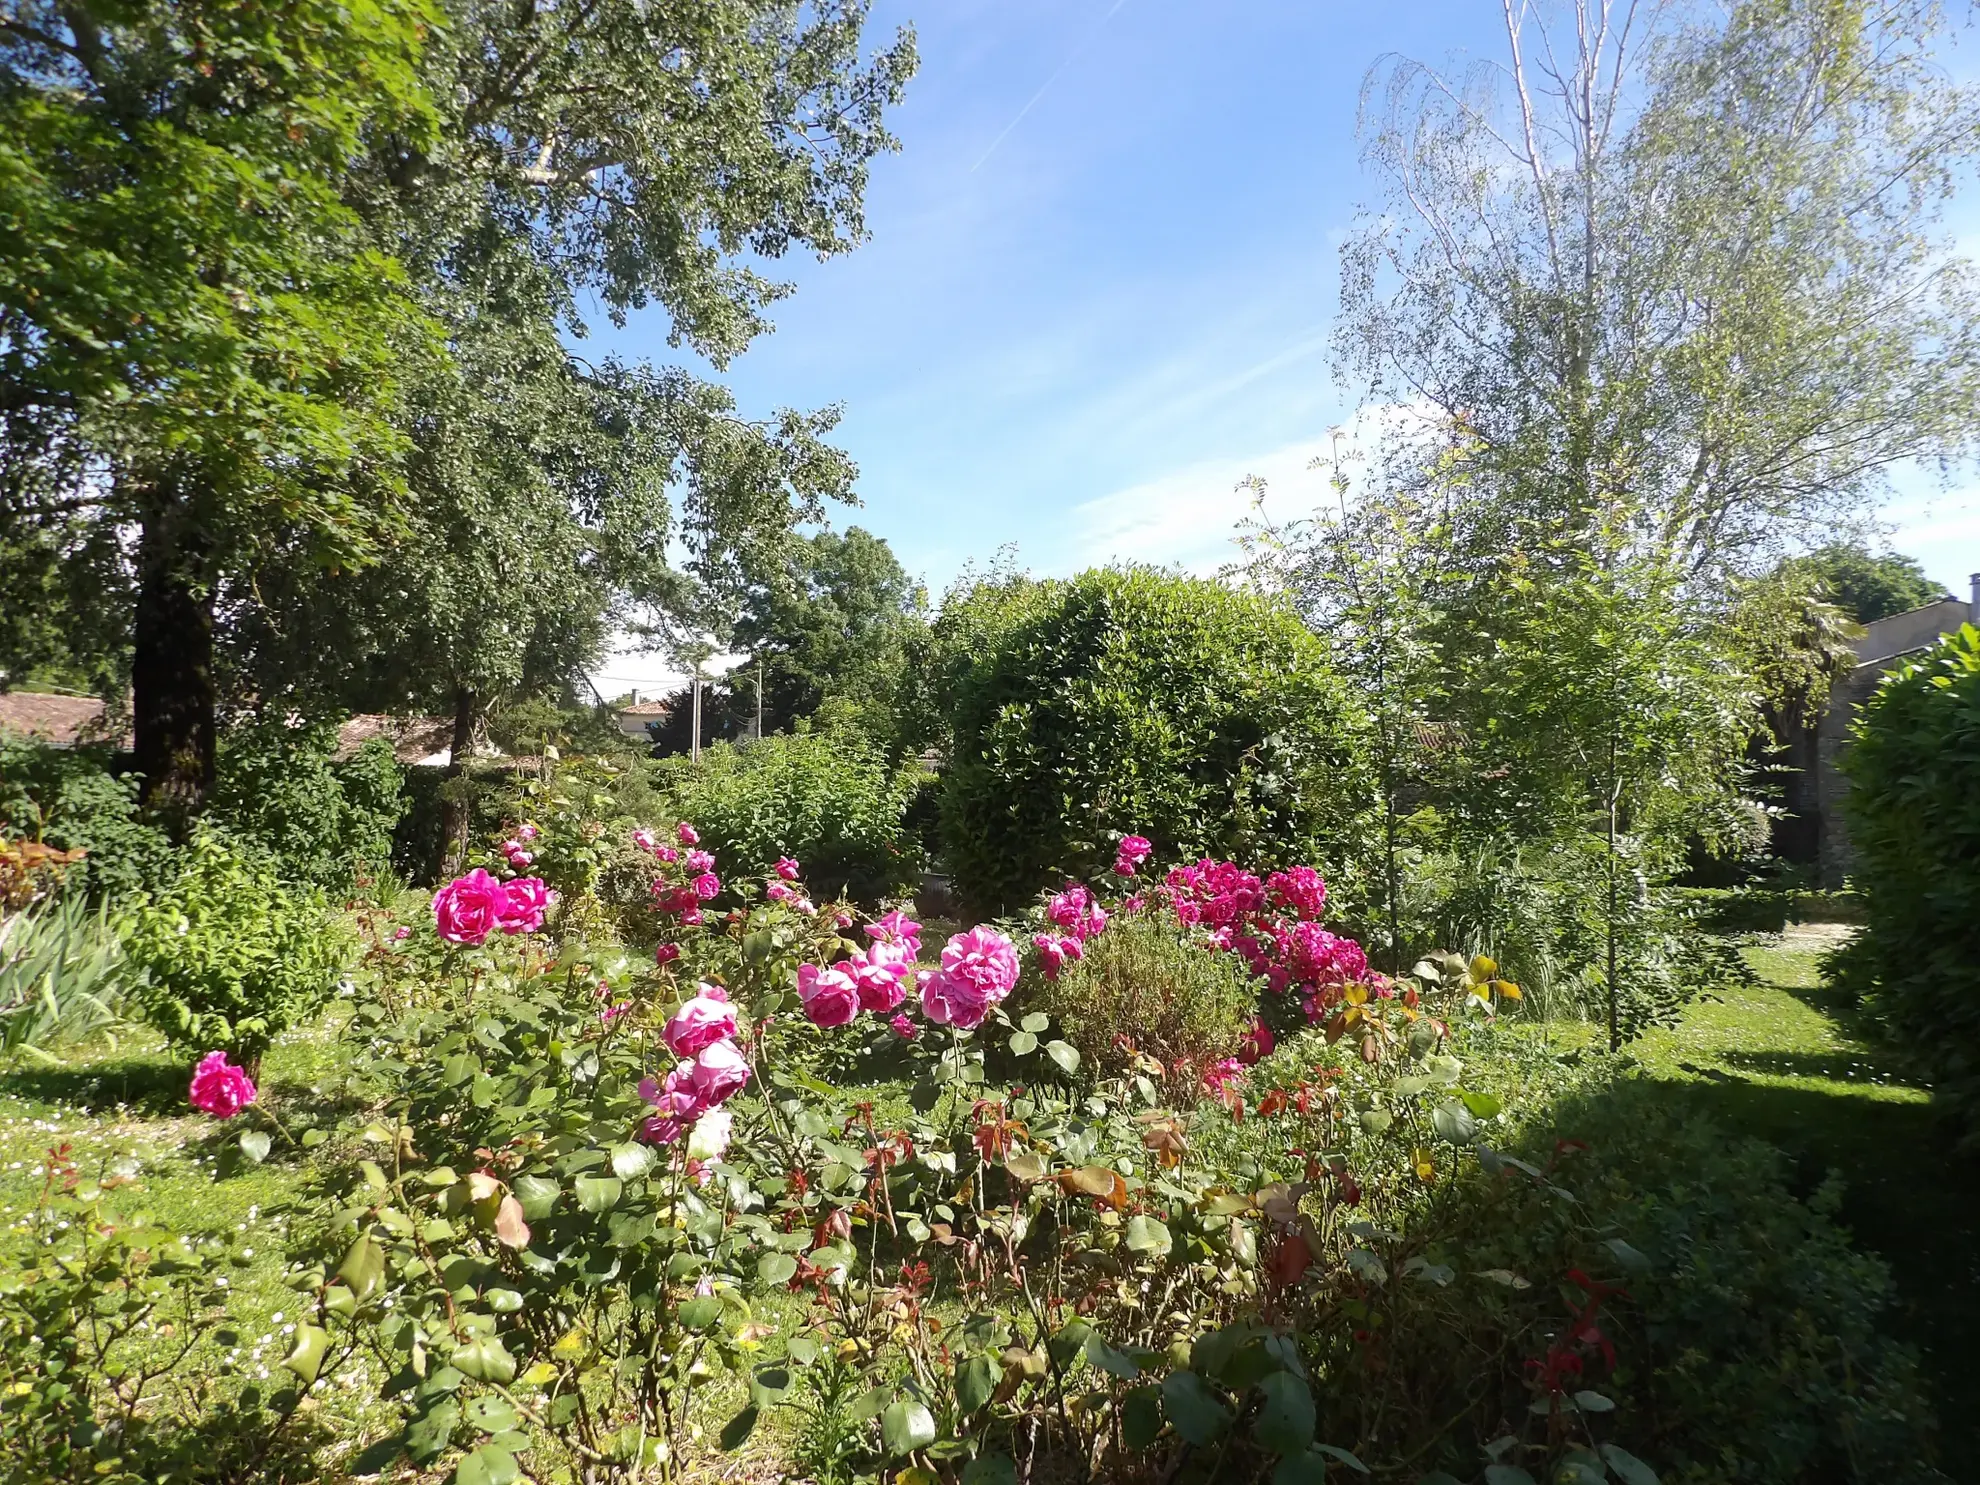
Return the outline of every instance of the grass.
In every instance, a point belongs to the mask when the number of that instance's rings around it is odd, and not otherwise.
[[[278,1137],[265,1164],[242,1159],[237,1142],[252,1115],[222,1125],[190,1110],[185,1100],[191,1060],[170,1053],[148,1034],[139,1034],[113,1054],[60,1067],[19,1066],[0,1072],[0,1229],[18,1229],[37,1202],[49,1153],[64,1146],[84,1179],[135,1166],[139,1179],[107,1199],[110,1213],[141,1211],[176,1231],[220,1234],[232,1247],[225,1326],[203,1338],[184,1371],[226,1395],[247,1386],[280,1387],[287,1378],[278,1365],[290,1351],[303,1304],[284,1278],[289,1259],[314,1241],[321,1201],[317,1161]],[[278,1041],[265,1058],[262,1083],[292,1129],[328,1116],[327,1092],[343,1060],[332,1031],[324,1027]],[[375,1400],[377,1377],[367,1378],[358,1360],[312,1400],[312,1417],[334,1434],[333,1459],[387,1426],[392,1414]]]
[[[1908,1079],[1895,1060],[1851,1029],[1850,1008],[1822,985],[1818,957],[1839,935],[1834,928],[1811,924],[1743,950],[1757,982],[1742,990],[1692,1004],[1680,1025],[1646,1035],[1632,1048],[1651,1074],[1734,1129],[1778,1144],[1797,1161],[1805,1191],[1834,1170],[1846,1181],[1841,1219],[1861,1245],[1890,1264],[1898,1296],[1891,1329],[1920,1351],[1941,1423],[1944,1462],[1955,1478],[1972,1478],[1964,1462],[1980,1456],[1980,1371],[1969,1363],[1970,1338],[1980,1327],[1980,1170],[1950,1154],[1950,1140],[1930,1104],[1929,1092]]]

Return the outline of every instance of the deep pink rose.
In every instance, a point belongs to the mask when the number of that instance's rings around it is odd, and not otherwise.
[[[653,852],[656,858],[664,863],[673,864],[679,860],[679,852],[675,847],[667,845],[657,845]]]
[[[1203,1070],[1202,1083],[1205,1089],[1213,1093],[1222,1093],[1231,1083],[1243,1081],[1245,1075],[1243,1065],[1237,1058],[1225,1058],[1211,1064]]]
[[[229,1063],[224,1052],[216,1050],[205,1055],[196,1068],[189,1087],[189,1100],[196,1109],[220,1119],[231,1119],[244,1107],[254,1103],[257,1097],[256,1087],[243,1069]]]
[[[693,1086],[708,1108],[720,1105],[749,1082],[752,1074],[749,1064],[733,1041],[721,1041],[702,1049],[697,1055],[693,1064]]]
[[[856,984],[860,1008],[878,1013],[891,1012],[899,1006],[905,997],[904,981],[907,970],[906,965],[884,960],[875,962],[870,955],[853,955],[843,962],[843,967]]]
[[[657,946],[655,953],[656,963],[663,966],[676,960],[682,955],[681,945],[674,943],[663,943]]]
[[[796,881],[800,874],[799,864],[795,859],[787,857],[781,857],[775,862],[774,869],[776,875],[785,881]]]
[[[990,1003],[1001,1001],[1015,987],[1020,971],[1018,952],[1010,939],[993,928],[979,926],[953,936],[942,950],[941,963],[943,973],[966,979],[978,987]]]
[[[1070,884],[1050,900],[1046,909],[1048,919],[1067,933],[1083,941],[1103,930],[1109,916],[1083,885]]]
[[[640,827],[632,832],[631,839],[636,848],[648,854],[653,853],[658,843],[656,837],[651,829],[644,827]]]
[[[679,841],[683,846],[696,846],[701,842],[697,831],[688,822],[682,822],[677,825],[676,835]]]
[[[703,901],[711,900],[720,892],[721,886],[719,877],[713,872],[704,871],[693,879],[691,885],[694,896]]]
[[[510,909],[509,894],[504,884],[484,870],[479,868],[443,886],[434,896],[433,907],[437,931],[442,939],[458,945],[472,946],[482,944],[490,932],[500,925]]]
[[[708,871],[715,865],[715,857],[706,851],[697,849],[687,852],[683,863],[688,870],[696,873]]]
[[[798,991],[805,1015],[814,1025],[829,1029],[849,1024],[860,1011],[861,998],[859,986],[843,965],[827,967],[805,964],[798,968]]]
[[[896,1034],[904,1039],[914,1039],[918,1034],[918,1028],[915,1024],[905,1013],[895,1015],[889,1022],[889,1026]]]
[[[1117,847],[1117,857],[1137,866],[1147,860],[1153,849],[1152,844],[1148,838],[1135,835],[1130,835],[1122,838]]]
[[[921,1008],[927,1019],[935,1024],[950,1025],[966,1030],[980,1026],[993,1002],[978,981],[943,970],[925,973],[921,978],[920,989]]]
[[[525,843],[534,842],[540,833],[538,827],[532,823],[525,823],[518,827],[516,838]]]
[[[792,900],[798,897],[799,893],[785,882],[781,880],[768,882],[764,893],[769,901],[785,901]]]
[[[516,878],[505,885],[507,904],[500,921],[501,930],[509,934],[533,932],[541,928],[552,897],[540,878]]]
[[[663,1036],[669,1048],[681,1057],[691,1057],[715,1042],[734,1038],[738,1029],[733,1006],[706,993],[708,987],[702,986],[702,992],[685,1002],[664,1026]]]
[[[1048,980],[1056,982],[1065,963],[1083,958],[1083,947],[1078,939],[1067,935],[1040,932],[1032,940],[1038,955],[1040,969]]]
[[[902,910],[895,909],[866,927],[866,933],[877,942],[887,944],[909,944],[918,949],[921,925],[908,917]]]

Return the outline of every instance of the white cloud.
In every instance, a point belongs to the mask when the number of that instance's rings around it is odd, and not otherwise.
[[[1179,565],[1191,571],[1209,574],[1239,555],[1233,543],[1238,523],[1253,513],[1255,491],[1242,485],[1249,477],[1266,481],[1270,510],[1278,519],[1303,514],[1327,495],[1327,474],[1311,466],[1330,449],[1330,440],[1324,437],[1289,444],[1254,456],[1199,461],[1167,474],[1080,504],[1070,513],[1071,538],[1048,565],[1053,571],[1068,572],[1117,560]]]

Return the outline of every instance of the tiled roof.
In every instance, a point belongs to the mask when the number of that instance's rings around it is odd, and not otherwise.
[[[0,693],[0,730],[34,737],[60,747],[73,747],[80,741],[101,741],[106,707],[100,698],[15,691]],[[127,735],[121,742],[128,747]]]
[[[358,714],[341,725],[335,757],[340,761],[352,757],[364,743],[374,738],[383,738],[392,745],[395,757],[401,764],[411,764],[448,753],[451,749],[453,726],[450,719],[439,717],[398,718],[380,714]]]
[[[655,699],[630,704],[616,708],[616,714],[622,717],[629,716],[639,717],[668,715],[673,705],[672,701]]]

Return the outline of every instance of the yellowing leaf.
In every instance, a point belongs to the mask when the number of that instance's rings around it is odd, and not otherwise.
[[[1414,1172],[1419,1180],[1430,1183],[1435,1177],[1434,1151],[1427,1147],[1419,1146],[1414,1148],[1412,1160]]]
[[[1482,954],[1473,957],[1469,964],[1469,973],[1474,980],[1485,981],[1492,979],[1496,974],[1498,968],[1494,960]]]
[[[1516,1000],[1523,998],[1519,985],[1512,982],[1502,980],[1493,982],[1493,991],[1502,998]]]

